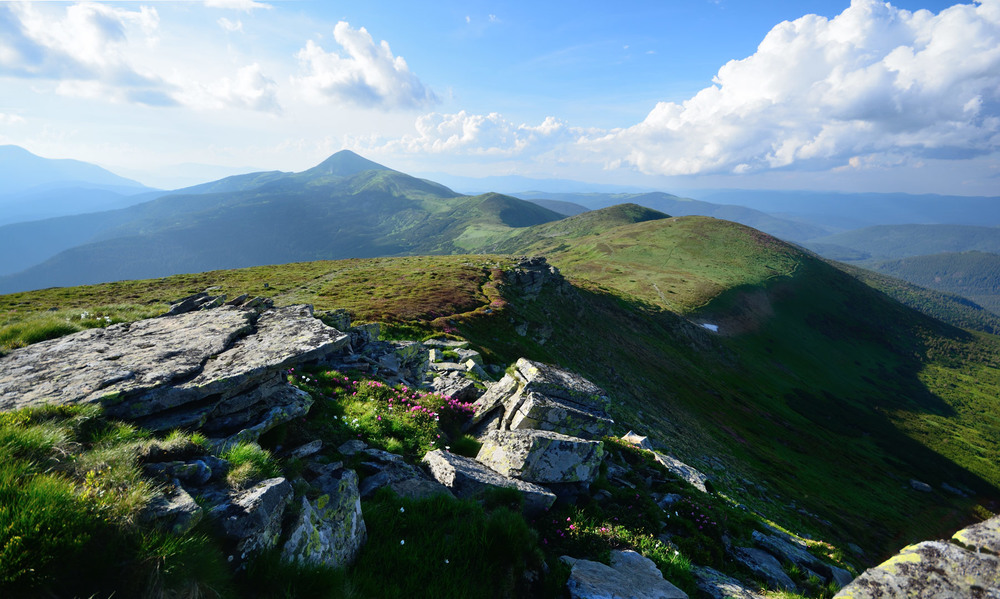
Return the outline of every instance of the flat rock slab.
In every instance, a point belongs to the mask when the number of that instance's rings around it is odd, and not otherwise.
[[[567,587],[571,599],[687,599],[688,595],[666,580],[651,560],[633,551],[616,551],[611,551],[611,566],[588,560],[565,560],[572,562],[572,568]]]
[[[476,459],[501,475],[541,484],[591,482],[595,479],[605,452],[602,442],[586,440],[549,431],[519,430],[515,431],[494,431],[485,437]]]
[[[549,508],[556,501],[556,495],[544,487],[502,475],[473,459],[440,450],[433,450],[424,456],[423,461],[429,468],[435,479],[461,498],[472,498],[479,497],[488,490],[494,488],[514,488],[522,492],[525,500],[524,511],[529,514],[537,514]]]
[[[164,386],[179,380],[189,379],[198,374],[209,357],[220,354],[239,338],[252,331],[253,312],[227,308],[195,312],[180,315],[112,325],[106,328],[92,329],[15,350],[0,359],[0,410],[10,410],[46,402],[65,404],[86,403],[112,400],[117,396]]]
[[[347,345],[348,336],[313,318],[310,306],[290,306],[262,312],[228,306],[85,331],[20,349],[0,359],[0,411],[51,402],[61,404],[100,403],[111,417],[140,421],[143,426],[157,430],[179,427],[210,429],[210,434],[225,436],[248,430],[241,438],[254,438],[265,430],[304,413],[312,402],[283,381],[284,370],[297,364],[326,358]]]
[[[1000,558],[991,554],[973,552],[948,542],[940,541],[928,541],[906,547],[898,554],[874,568],[868,570],[835,595],[835,599],[965,599],[973,598],[994,599],[1000,596]]]

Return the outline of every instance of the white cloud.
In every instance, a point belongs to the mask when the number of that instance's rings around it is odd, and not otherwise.
[[[550,116],[537,126],[512,123],[497,112],[484,115],[472,114],[462,111],[454,114],[430,113],[417,118],[415,124],[416,134],[389,141],[380,140],[354,141],[353,146],[361,149],[383,153],[392,153],[396,152],[421,154],[425,153],[503,157],[537,155],[573,141],[581,132]]]
[[[103,95],[142,103],[169,104],[168,86],[158,77],[135,67],[130,61],[129,50],[130,38],[138,38],[140,43],[155,44],[159,18],[156,10],[145,6],[132,10],[93,3],[71,4],[61,13],[49,7],[41,8],[31,3],[0,4],[0,74],[21,78],[60,80],[57,91],[64,94]]]
[[[877,156],[892,152],[894,159],[963,158],[1000,150],[1000,0],[985,0],[975,5],[957,5],[936,14],[926,11],[909,12],[875,0],[853,0],[851,6],[833,19],[810,15],[774,26],[751,57],[726,63],[719,71],[714,83],[683,103],[661,102],[637,126],[586,137],[581,145],[604,154],[608,163],[622,159],[646,173],[671,175],[722,172],[742,173],[783,167],[826,168],[839,165],[870,165],[887,163]]]
[[[224,30],[231,32],[243,32],[243,24],[241,20],[232,21],[222,16],[217,22]]]
[[[255,9],[272,9],[272,5],[252,0],[205,0],[205,6],[211,8],[216,8],[238,10],[246,12],[250,12]]]
[[[9,125],[21,123],[25,123],[25,119],[19,115],[15,114],[4,113],[0,113],[0,125]]]
[[[300,78],[293,78],[293,83],[301,87],[308,98],[319,102],[334,100],[364,107],[376,107],[381,109],[423,107],[439,102],[437,96],[413,74],[402,56],[394,57],[387,42],[376,43],[365,28],[352,29],[348,23],[341,21],[334,28],[334,39],[343,51],[343,55],[337,52],[328,52],[311,40],[298,52],[297,57],[305,68],[308,74]]]
[[[267,112],[278,113],[282,111],[278,98],[278,85],[274,80],[263,74],[261,66],[257,63],[252,63],[237,70],[235,77],[222,77],[210,83],[200,83],[192,82],[187,85],[184,91],[178,94],[178,98],[186,105],[200,109],[213,109],[236,108]]]

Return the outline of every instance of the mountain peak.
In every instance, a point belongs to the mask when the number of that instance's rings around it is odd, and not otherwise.
[[[340,150],[316,166],[304,172],[304,174],[323,176],[351,176],[368,170],[393,170],[369,160],[349,150]]]

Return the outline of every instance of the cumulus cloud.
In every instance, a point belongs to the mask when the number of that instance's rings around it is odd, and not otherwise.
[[[381,152],[440,153],[503,157],[536,155],[573,141],[580,131],[567,127],[565,123],[550,116],[537,126],[513,123],[497,113],[482,115],[461,112],[452,114],[430,113],[417,118],[415,123],[416,135],[405,136],[397,140],[369,143],[367,148]]]
[[[403,57],[393,56],[388,43],[384,40],[377,44],[365,28],[352,29],[348,23],[341,21],[334,28],[334,39],[343,52],[328,52],[311,40],[296,55],[307,72],[305,76],[293,79],[293,83],[301,87],[307,97],[320,102],[332,100],[364,107],[375,107],[384,109],[424,107],[438,102],[437,96],[412,73]]]
[[[893,154],[893,159],[964,158],[1000,150],[1000,0],[984,0],[974,5],[956,5],[937,14],[924,10],[909,12],[875,0],[853,0],[851,6],[833,19],[810,15],[774,26],[751,57],[724,64],[711,85],[683,103],[659,102],[641,123],[629,128],[584,137],[581,145],[604,154],[612,166],[618,159],[648,173],[673,175],[719,172],[741,173],[785,167],[824,168],[841,165],[877,165],[881,154]]]
[[[159,105],[169,98],[166,84],[156,76],[141,72],[130,64],[128,53],[129,34],[139,36],[148,41],[153,39],[160,20],[155,9],[145,6],[132,10],[91,3],[76,4],[66,7],[63,15],[28,3],[15,4],[0,4],[0,75],[28,78],[60,80],[59,93],[73,93],[78,89],[87,96],[100,86],[110,99],[126,99],[130,96],[140,103],[149,98]]]

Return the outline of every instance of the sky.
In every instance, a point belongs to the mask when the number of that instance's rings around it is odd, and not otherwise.
[[[519,176],[660,189],[741,188],[1000,195],[1000,0],[960,4],[932,0],[776,1],[766,3],[730,0],[511,1],[343,2],[332,0],[238,0],[91,2],[0,2],[0,144],[16,144],[44,157],[82,159],[157,187],[174,187],[250,170],[303,171],[343,148],[417,176]]]

